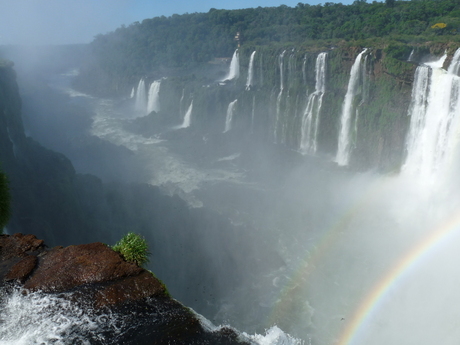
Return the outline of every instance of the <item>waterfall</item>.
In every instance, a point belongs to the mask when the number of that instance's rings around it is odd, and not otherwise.
[[[275,142],[277,142],[277,131],[281,108],[281,101],[284,88],[284,57],[286,50],[285,50],[280,54],[279,59],[280,79],[280,89],[279,93],[277,97],[276,106],[276,115],[274,129],[274,134]]]
[[[450,65],[448,69],[448,73],[451,74],[458,76],[460,72],[460,48],[458,49],[457,49],[454,55]]]
[[[224,133],[228,132],[232,127],[232,121],[235,109],[235,106],[237,102],[237,100],[233,100],[235,101],[229,103],[227,110],[225,125]]]
[[[254,58],[256,51],[253,51],[250,57],[249,65],[248,70],[248,75],[246,85],[246,90],[250,90],[250,89],[253,84],[253,78]]]
[[[409,131],[406,143],[407,157],[402,169],[404,173],[416,176],[427,182],[434,182],[440,173],[444,173],[448,167],[458,141],[458,131],[460,107],[460,78],[456,75],[459,56],[457,52],[447,72],[442,67],[445,56],[435,62],[426,64],[418,67],[415,74],[415,80],[413,85],[411,102],[408,114],[411,118]]]
[[[288,87],[291,88],[293,85],[296,79],[297,71],[296,72],[297,66],[294,52],[294,48],[292,51],[292,52],[289,57],[288,64],[288,75],[287,80],[288,78],[289,83]]]
[[[322,103],[323,96],[325,92],[326,72],[326,61],[327,53],[322,52],[318,55],[315,66],[316,78],[315,91],[309,96],[306,108],[302,119],[301,134],[300,151],[304,154],[308,153],[313,154],[317,151],[317,136],[319,124],[319,119]]]
[[[338,148],[335,160],[340,166],[348,165],[351,148],[351,133],[350,128],[351,122],[355,120],[355,111],[354,103],[360,82],[362,63],[361,65],[362,56],[367,51],[367,47],[357,56],[351,70],[346,95],[342,106],[341,123],[338,141]]]
[[[135,94],[135,88],[133,87],[131,91],[130,98],[134,98]]]
[[[303,84],[306,85],[307,83],[306,68],[307,60],[307,56],[305,55],[303,59],[302,68]]]
[[[240,73],[239,60],[239,54],[238,49],[236,49],[232,57],[232,59],[231,61],[228,75],[221,81],[224,81],[236,79],[238,78]]]
[[[182,91],[182,93],[179,103],[179,114],[181,117],[184,113],[184,106],[183,102],[184,104],[185,92],[185,87]]]
[[[193,100],[192,100],[189,107],[188,108],[187,112],[185,114],[182,125],[181,124],[180,128],[188,128],[191,124],[191,118],[193,107]]]
[[[141,79],[138,84],[137,91],[135,97],[135,110],[140,111],[144,112],[146,108],[147,100],[145,85],[144,79]]]
[[[158,80],[153,82],[150,86],[148,95],[147,114],[151,113],[152,111],[159,112],[160,110],[159,93],[161,84],[161,80]]]
[[[414,51],[414,49],[412,49],[410,54],[407,60],[408,62],[412,62]]]

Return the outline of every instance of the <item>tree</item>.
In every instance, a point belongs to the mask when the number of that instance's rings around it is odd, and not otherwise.
[[[385,2],[386,6],[390,7],[394,7],[395,3],[395,0],[385,0]]]

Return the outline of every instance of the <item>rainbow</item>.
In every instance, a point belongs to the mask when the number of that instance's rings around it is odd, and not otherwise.
[[[421,241],[398,262],[375,286],[363,301],[354,314],[352,320],[347,326],[341,336],[338,345],[349,345],[353,344],[364,324],[369,320],[371,315],[378,309],[391,287],[398,281],[405,276],[405,273],[411,270],[429,254],[433,252],[438,246],[460,232],[460,213],[456,212],[449,218],[433,231],[423,240]]]
[[[277,323],[278,319],[283,318],[283,314],[288,314],[293,303],[295,305],[297,289],[316,268],[316,265],[327,255],[329,250],[339,240],[340,236],[356,216],[365,212],[366,207],[371,204],[374,199],[379,199],[387,186],[393,180],[390,176],[372,181],[363,192],[348,208],[344,210],[340,217],[333,223],[329,227],[324,233],[316,242],[303,260],[299,264],[298,268],[294,270],[290,282],[283,287],[273,309],[268,315],[266,321],[267,327]]]

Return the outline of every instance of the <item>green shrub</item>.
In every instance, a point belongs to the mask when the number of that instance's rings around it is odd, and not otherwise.
[[[139,266],[141,266],[149,261],[148,257],[150,254],[148,248],[147,242],[141,235],[129,232],[118,242],[112,247],[113,250],[121,254],[126,261],[137,264]]]
[[[2,233],[4,225],[5,227],[8,222],[10,217],[10,196],[8,182],[6,175],[0,172],[0,234]]]

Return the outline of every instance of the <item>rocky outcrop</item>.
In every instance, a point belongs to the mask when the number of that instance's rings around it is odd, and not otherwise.
[[[55,295],[64,293],[72,302],[103,315],[116,313],[126,320],[122,328],[113,333],[107,332],[100,336],[101,343],[146,344],[245,344],[232,329],[224,328],[214,331],[204,329],[195,314],[175,300],[170,297],[163,283],[150,272],[134,264],[126,262],[121,256],[103,243],[95,243],[48,249],[43,242],[32,235],[15,234],[15,235],[0,235],[0,284],[7,292],[9,288],[21,286],[25,294],[36,291]],[[100,342],[91,340],[91,344]]]

